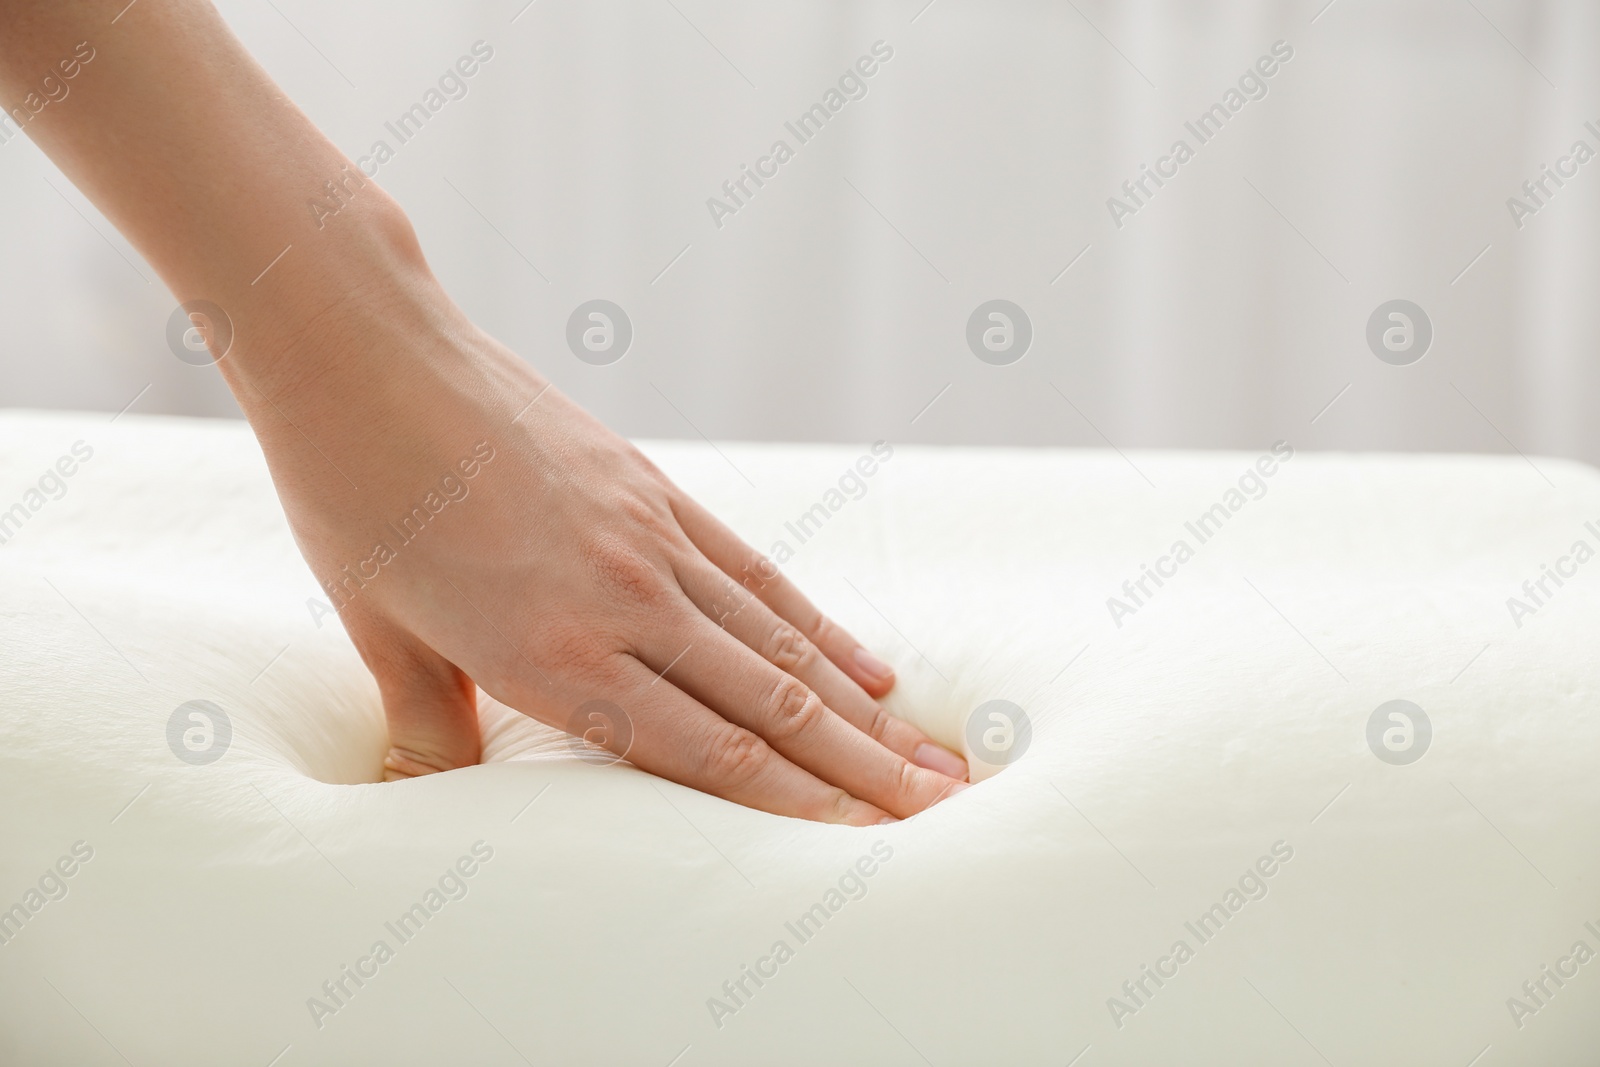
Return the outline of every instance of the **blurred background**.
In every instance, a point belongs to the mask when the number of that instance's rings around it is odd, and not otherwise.
[[[1582,0],[1310,0],[1198,4],[1185,0],[916,0],[739,4],[692,0],[471,0],[225,0],[221,11],[270,73],[353,159],[385,140],[394,152],[376,177],[410,212],[435,271],[474,318],[628,436],[1255,449],[1282,437],[1300,448],[1545,453],[1599,461],[1600,161],[1574,158],[1575,141],[1600,151],[1600,5]],[[238,417],[216,370],[175,359],[165,335],[175,303],[146,264],[22,135],[0,143],[0,405]],[[621,307],[634,334],[622,359],[598,365],[575,356],[566,339],[573,310],[596,298]],[[1367,337],[1373,311],[1397,298],[1421,308],[1433,335],[1421,359],[1402,366],[1380,359]],[[1001,366],[974,355],[967,324],[981,304],[998,298],[1020,307],[1033,334],[1023,356]],[[480,41],[493,55],[402,144],[389,128]],[[892,53],[804,144],[789,128],[878,42]],[[1281,63],[1204,144],[1186,125],[1221,101],[1277,42]],[[794,154],[738,204],[722,189],[781,140]],[[1156,165],[1176,173],[1131,198],[1122,186]],[[1195,151],[1184,164],[1158,163],[1181,138]],[[1532,186],[1547,165],[1567,171],[1562,185]]]

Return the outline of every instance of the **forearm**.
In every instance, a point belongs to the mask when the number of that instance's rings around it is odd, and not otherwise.
[[[220,365],[258,435],[298,544],[376,680],[391,734],[385,777],[404,777],[467,766],[480,760],[477,686],[525,713],[588,738],[601,718],[608,756],[771,812],[866,826],[911,816],[965,787],[966,764],[874,702],[893,685],[893,672],[823,615],[774,568],[644,458],[463,316],[431,278],[404,215],[281,94],[202,0],[43,0],[0,0],[0,104],[21,103],[23,127],[144,254],[181,300],[215,302],[233,323],[235,340]]]
[[[250,57],[209,3],[197,0],[98,0],[0,0],[0,96],[12,128],[20,126],[141,252],[181,301],[207,300],[221,307],[232,321],[236,340],[221,368],[249,413],[253,390],[275,396],[318,372],[298,361],[313,358],[310,347],[294,343],[311,332],[337,331],[337,311],[357,292],[385,300],[390,292],[432,285],[405,217],[396,204],[329,141]]]

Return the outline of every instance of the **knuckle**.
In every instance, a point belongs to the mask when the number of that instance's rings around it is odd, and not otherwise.
[[[784,676],[775,686],[770,696],[769,733],[775,742],[789,741],[815,730],[826,710],[820,699],[802,683],[792,677]]]
[[[814,643],[820,646],[827,646],[841,638],[848,637],[842,629],[827,616],[817,612],[812,622],[804,628]]]
[[[881,743],[885,742],[890,728],[894,720],[882,706],[874,701],[864,729],[868,736]]]
[[[768,745],[753,733],[730,724],[711,739],[704,756],[707,777],[716,787],[732,792],[741,792],[750,786],[769,766],[772,753]]]
[[[621,497],[618,503],[621,513],[636,527],[652,531],[664,530],[672,514],[666,500],[653,498],[645,494],[630,493]]]
[[[894,771],[891,786],[893,795],[903,804],[913,804],[923,791],[928,778],[924,771],[904,758],[896,756],[897,765]]]
[[[844,824],[850,822],[860,806],[860,802],[843,789],[830,789],[828,797],[815,817],[820,821],[829,823]]]
[[[785,624],[779,624],[768,637],[763,650],[764,658],[780,669],[792,673],[810,663],[814,647],[795,627]]]
[[[671,487],[672,483],[654,462],[641,450],[631,442],[624,442],[624,453],[631,462],[653,479],[665,487]]]
[[[779,573],[776,565],[765,555],[753,549],[747,549],[741,568],[742,581],[747,587],[757,591],[776,579]]]
[[[637,551],[612,539],[599,539],[584,551],[585,562],[599,585],[614,595],[637,602],[654,603],[664,594],[666,584],[659,570]]]
[[[723,628],[727,628],[730,622],[744,610],[748,603],[749,598],[732,581],[723,581],[716,585],[711,595],[711,600],[707,614]]]

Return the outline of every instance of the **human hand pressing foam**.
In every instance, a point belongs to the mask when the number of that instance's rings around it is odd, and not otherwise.
[[[303,552],[335,603],[382,692],[391,732],[390,779],[476,763],[479,743],[473,682],[507,705],[554,726],[571,729],[578,708],[596,697],[621,707],[633,727],[627,758],[645,770],[766,811],[860,825],[916,813],[959,787],[965,765],[875,702],[893,683],[889,671],[823,615],[788,581],[649,462],[435,295],[435,307],[385,307],[319,376],[317,387],[259,413],[263,425],[281,424],[268,459]],[[319,444],[339,469],[300,440],[296,425]],[[431,492],[436,514],[419,505]]]
[[[385,776],[394,779],[471,765],[479,759],[475,687],[522,713],[566,730],[583,704],[599,698],[623,708],[633,728],[627,758],[643,769],[763,811],[857,825],[910,816],[965,787],[965,763],[877,705],[893,675],[754,552],[643,457],[464,317],[428,272],[404,213],[373,184],[359,187],[334,218],[314,220],[304,205],[352,167],[255,65],[208,4],[183,0],[139,4],[111,23],[122,0],[0,0],[0,92],[9,98],[79,41],[93,39],[98,57],[67,102],[32,122],[27,131],[143,252],[181,299],[213,301],[232,319],[233,343],[218,365],[257,433],[296,538],[380,687],[391,736]]]

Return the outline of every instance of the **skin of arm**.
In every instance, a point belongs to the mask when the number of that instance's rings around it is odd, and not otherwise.
[[[793,585],[647,461],[466,318],[436,282],[402,208],[321,133],[244,49],[209,3],[186,0],[0,0],[0,98],[26,132],[146,258],[181,302],[210,301],[227,313],[233,340],[217,365],[260,441],[297,542],[379,685],[393,745],[385,766],[391,780],[470,765],[479,759],[475,688],[545,723],[573,730],[576,710],[595,698],[614,703],[631,725],[628,758],[646,770],[773,813],[861,825],[910,815],[964,788],[965,762],[876,704],[894,683],[890,670],[814,607]],[[34,112],[42,84],[83,54],[67,94]],[[337,215],[319,220],[307,202],[328,197],[329,181],[346,192]],[[411,515],[415,534],[401,542],[395,523]]]

